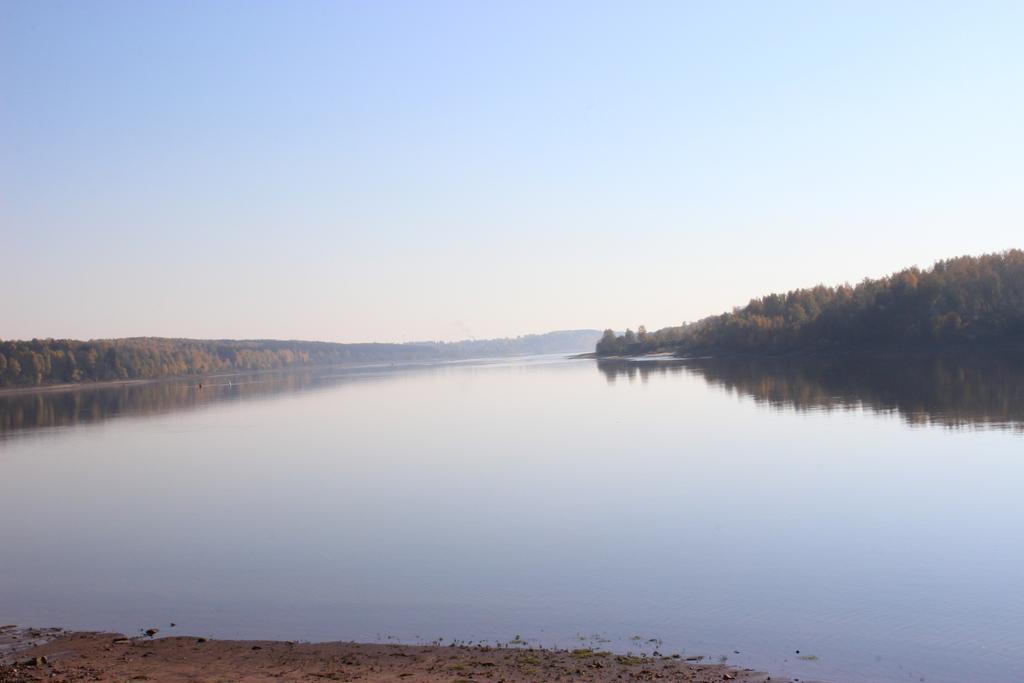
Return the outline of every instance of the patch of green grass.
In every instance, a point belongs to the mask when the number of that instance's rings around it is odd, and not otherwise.
[[[571,656],[578,658],[601,657],[609,656],[611,653],[607,651],[600,650],[596,650],[589,648],[579,648],[573,650],[570,652]]]
[[[629,666],[637,665],[641,664],[645,662],[644,658],[633,655],[622,655],[615,658],[618,663]]]

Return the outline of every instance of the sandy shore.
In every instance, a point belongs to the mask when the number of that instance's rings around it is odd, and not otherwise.
[[[119,634],[67,632],[58,630],[22,630],[5,627],[0,630],[0,682],[27,681],[316,681],[320,680],[419,683],[470,683],[474,681],[501,683],[556,681],[620,682],[627,681],[681,681],[699,683],[730,681],[757,683],[774,680],[765,674],[704,661],[690,661],[676,657],[632,657],[587,649],[557,650],[459,645],[424,646],[364,644],[338,642],[313,644],[277,641],[235,641],[176,636],[127,638]]]

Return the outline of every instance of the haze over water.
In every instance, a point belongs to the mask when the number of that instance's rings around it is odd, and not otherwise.
[[[509,642],[517,636],[536,644],[701,655],[797,677],[848,682],[1024,681],[1024,554],[1023,369],[991,354],[984,358],[846,362],[712,361],[680,364],[610,363],[549,357],[441,365],[316,371],[193,382],[176,382],[0,396],[0,622],[137,632],[140,628],[218,637],[431,641],[439,638]]]

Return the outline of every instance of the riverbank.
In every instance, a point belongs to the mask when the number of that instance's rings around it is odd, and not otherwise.
[[[195,637],[126,637],[119,634],[15,629],[0,630],[0,682],[46,681],[312,681],[319,680],[424,683],[467,683],[473,681],[520,683],[539,681],[586,681],[596,683],[661,680],[694,683],[733,681],[740,683],[762,683],[775,680],[769,675],[713,662],[676,656],[630,656],[589,649],[566,650],[470,645],[416,645],[215,640]]]
[[[857,347],[840,347],[829,349],[806,349],[741,351],[706,348],[684,350],[660,348],[656,350],[628,353],[604,354],[595,352],[572,355],[570,359],[595,359],[601,361],[627,362],[653,360],[668,360],[679,361],[712,359],[717,360],[748,360],[811,359],[862,359],[866,360],[981,355],[997,353],[1018,356],[1024,353],[1024,343],[1017,341],[917,345],[913,346],[888,345]]]
[[[371,371],[379,369],[395,370],[399,369],[505,361],[533,357],[526,355],[507,355],[392,361],[375,361],[323,364],[292,365],[283,367],[232,371],[203,374],[190,374],[168,375],[149,378],[108,380],[87,380],[36,384],[0,385],[0,397],[46,393],[61,393],[90,390],[117,388],[126,388],[143,385],[177,383],[181,385],[199,388],[203,386],[236,378],[245,378],[300,373],[324,373],[332,371]],[[577,355],[568,355],[564,358],[598,358],[594,353]],[[536,354],[563,357],[562,353]]]

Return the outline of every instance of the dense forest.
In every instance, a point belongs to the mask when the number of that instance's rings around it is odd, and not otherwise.
[[[319,342],[259,340],[250,341],[153,338],[134,338],[90,341],[39,339],[28,341],[0,341],[0,386],[28,386],[67,382],[131,380],[231,372],[242,372],[294,367],[358,363],[426,361],[547,353],[570,353],[591,349],[600,335],[595,330],[571,330],[503,339],[395,344],[347,344]]]
[[[597,355],[630,355],[666,351],[681,355],[736,353],[778,353],[848,349],[912,348],[1024,342],[1024,251],[1015,249],[1003,253],[943,260],[926,270],[911,268],[880,279],[866,279],[855,286],[847,284],[836,287],[820,286],[757,298],[743,307],[693,323],[648,332],[641,326],[638,332],[628,330],[621,336],[608,329],[596,346]]]

